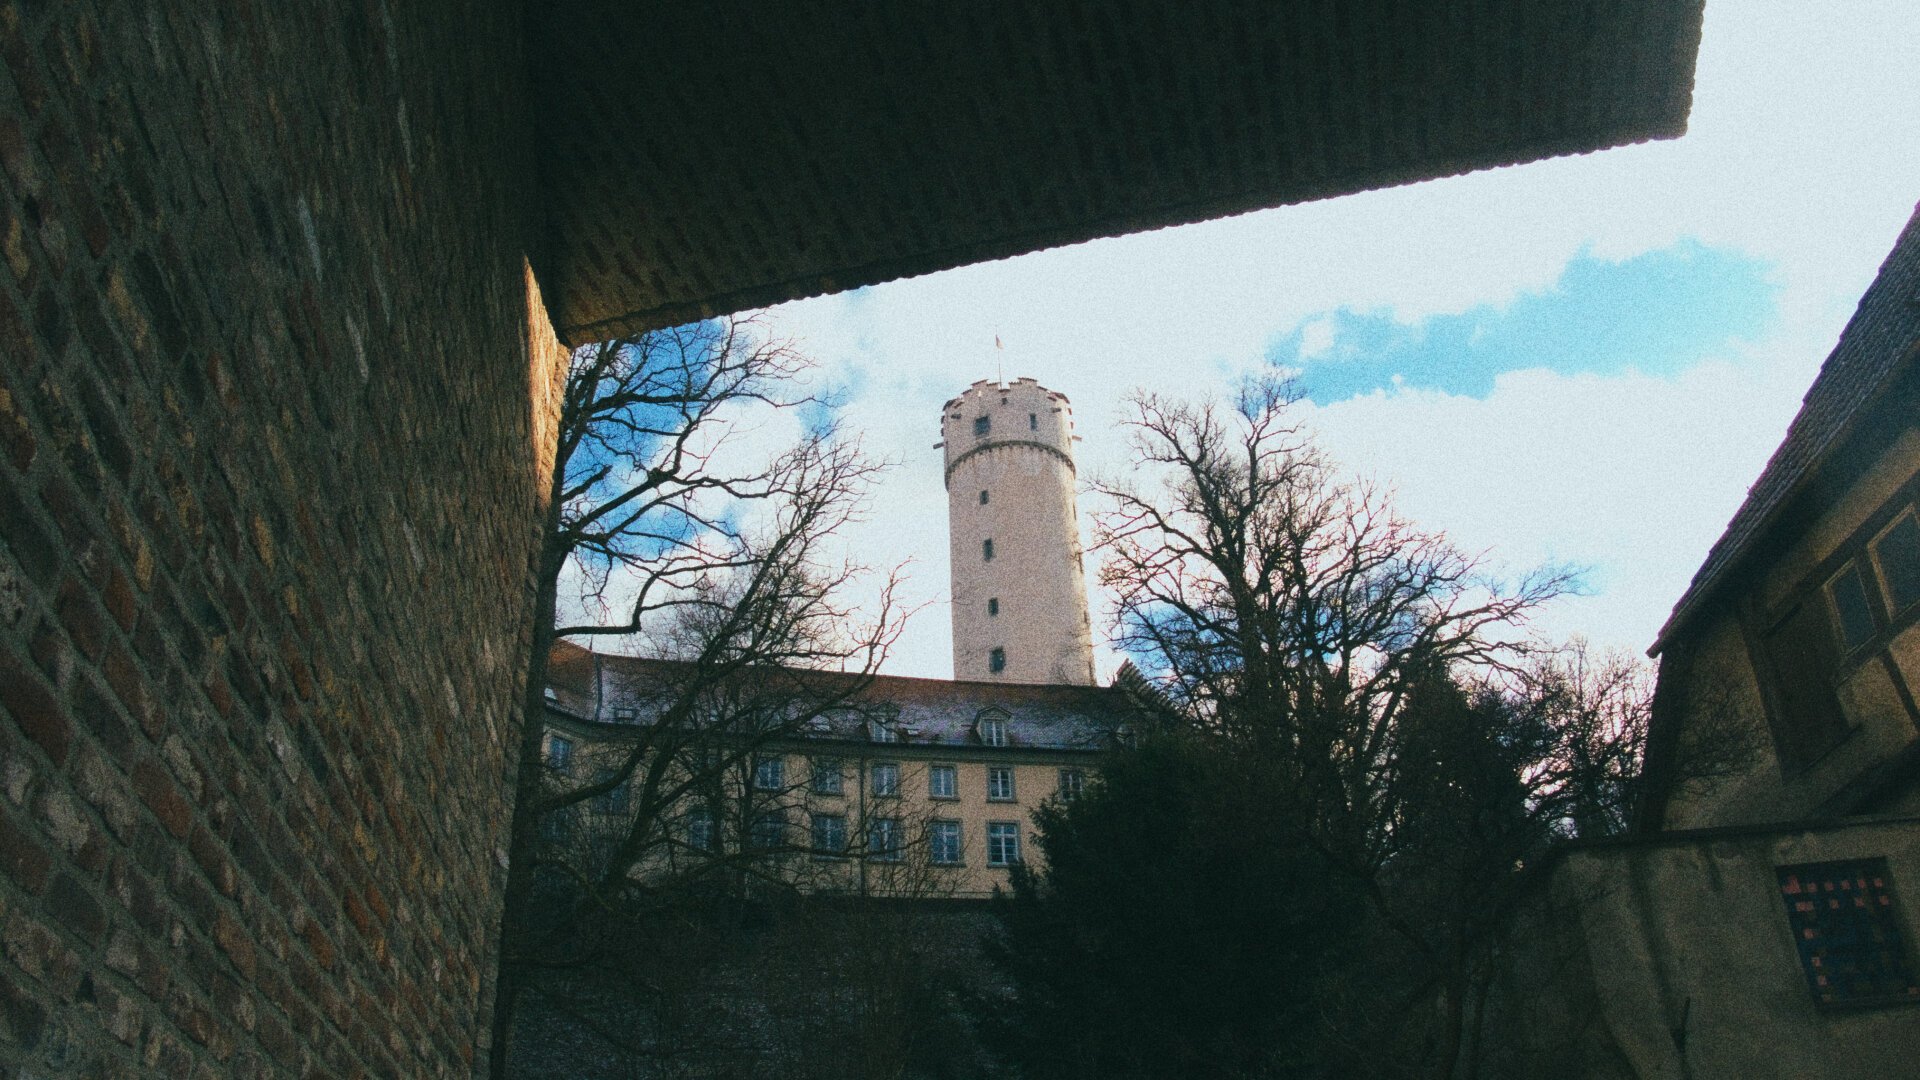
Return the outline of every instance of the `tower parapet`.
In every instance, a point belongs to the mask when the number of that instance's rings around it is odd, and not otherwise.
[[[956,679],[1089,685],[1094,682],[1091,635],[1076,506],[1073,421],[1067,397],[1025,377],[1010,383],[981,380],[944,405],[942,423],[946,484],[949,497],[954,673]]]

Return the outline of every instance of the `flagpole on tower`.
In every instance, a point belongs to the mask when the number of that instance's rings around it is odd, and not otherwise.
[[[1003,363],[1004,350],[1000,337],[996,334],[994,339],[996,352],[996,385],[1003,388],[1007,385],[1004,378]]]

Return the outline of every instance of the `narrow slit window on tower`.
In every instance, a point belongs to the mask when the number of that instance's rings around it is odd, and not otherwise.
[[[994,557],[994,544],[993,539],[989,538],[983,540],[982,553],[983,551],[983,561],[991,561]]]
[[[1001,648],[995,648],[990,651],[989,660],[989,668],[992,673],[1004,672],[1006,665],[1005,649]]]
[[[999,602],[997,598],[990,598],[988,602],[988,612],[989,616],[997,616],[999,612]]]
[[[976,437],[983,437],[989,434],[991,426],[991,418],[988,416],[981,416],[974,419],[973,429]]]
[[[981,490],[979,494],[979,503],[986,506],[989,502],[989,492],[986,490]]]
[[[1030,430],[1037,430],[1037,413],[1029,413],[1029,426]]]

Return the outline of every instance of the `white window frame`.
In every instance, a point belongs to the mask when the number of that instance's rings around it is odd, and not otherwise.
[[[995,867],[1006,867],[1021,863],[1019,823],[1015,822],[989,821],[986,826],[987,844],[987,865]]]
[[[812,814],[810,825],[810,841],[815,858],[839,858],[845,856],[848,841],[847,820],[843,814]],[[833,842],[834,831],[831,826],[823,830],[823,825],[829,822],[837,823],[837,843]],[[827,835],[823,844],[823,831]]]
[[[787,831],[790,825],[784,809],[770,809],[755,815],[749,825],[749,836],[751,849],[760,852],[773,852],[785,847],[787,840]],[[765,843],[769,838],[774,842]]]
[[[888,862],[901,862],[904,846],[900,819],[893,817],[879,817],[868,820],[868,838],[869,856],[873,861]]]
[[[687,846],[694,850],[702,852],[711,852],[716,849],[717,833],[717,820],[710,807],[702,806],[695,806],[686,813],[684,820]]]
[[[1063,801],[1072,801],[1078,799],[1084,792],[1086,773],[1082,768],[1060,768],[1059,773],[1059,795]]]
[[[900,765],[895,762],[873,762],[870,772],[870,793],[876,798],[897,798],[900,794]],[[888,783],[883,785],[882,776],[888,777]]]
[[[934,819],[928,823],[928,841],[929,861],[931,865],[948,867],[964,865],[964,827],[962,822],[956,819]],[[939,838],[943,832],[951,833],[951,858],[943,858],[943,842]]]
[[[934,764],[929,766],[928,780],[929,798],[937,800],[959,800],[957,773],[957,765],[949,764]]]
[[[987,771],[987,798],[989,802],[1017,802],[1017,786],[1013,766],[988,766]]]
[[[810,760],[810,791],[817,795],[835,796],[844,795],[844,765],[840,758],[815,758]]]
[[[783,755],[771,755],[756,758],[754,765],[753,785],[756,790],[767,791],[776,791],[783,790],[785,786],[785,760]]]

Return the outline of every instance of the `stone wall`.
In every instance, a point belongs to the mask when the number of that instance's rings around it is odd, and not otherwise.
[[[1598,844],[1572,851],[1556,869],[1550,889],[1542,889],[1510,919],[1498,957],[1499,977],[1487,1000],[1486,1059],[1492,1075],[1585,1077],[1600,1080],[1665,1077],[1723,1080],[1763,1077],[1906,1075],[1920,1050],[1919,1000],[1821,1006],[1811,992],[1778,875],[1780,867],[1884,858],[1893,894],[1892,910],[1907,943],[1920,934],[1913,893],[1920,884],[1920,834],[1913,819],[1858,819],[1827,824],[1666,834],[1641,841]]]
[[[465,1074],[484,1057],[531,544],[542,469],[532,445],[559,355],[531,309],[522,220],[530,189],[518,7],[393,3],[0,3],[0,636],[0,1074],[423,1076]]]

